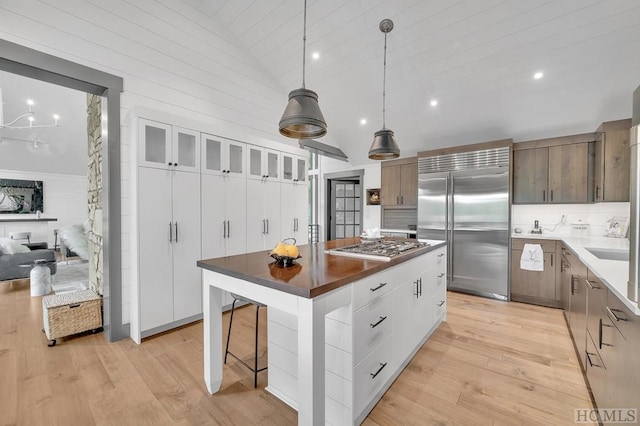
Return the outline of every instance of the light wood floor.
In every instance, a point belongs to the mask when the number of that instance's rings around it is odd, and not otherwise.
[[[112,344],[105,343],[103,334],[81,336],[61,342],[49,349],[42,331],[41,297],[29,297],[28,280],[0,283],[0,425],[203,425],[296,424],[296,412],[265,391],[267,372],[259,373],[258,389],[253,388],[252,373],[232,358],[224,369],[224,379],[221,391],[213,397],[207,393],[203,381],[202,323],[198,323],[147,340],[138,346],[128,339]],[[420,351],[365,421],[368,425],[481,424],[573,424],[573,409],[592,407],[561,311],[516,303],[505,303],[449,292],[448,319]],[[231,348],[249,359],[252,350],[254,307],[237,310]],[[261,365],[266,361],[266,328],[261,327]]]

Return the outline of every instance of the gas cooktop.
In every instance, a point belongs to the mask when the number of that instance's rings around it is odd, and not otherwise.
[[[418,248],[428,247],[429,244],[416,241],[392,240],[380,240],[380,241],[364,243],[327,250],[326,253],[334,255],[381,261],[389,261],[393,258]]]

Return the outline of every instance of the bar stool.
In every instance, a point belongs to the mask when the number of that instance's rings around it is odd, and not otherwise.
[[[231,355],[254,373],[254,388],[257,388],[257,373],[265,370],[269,367],[264,367],[258,370],[258,327],[259,309],[262,307],[266,307],[266,305],[256,301],[231,293],[233,300],[229,325],[225,354],[224,362],[226,365],[227,359],[227,355]],[[255,335],[255,352],[254,365],[253,367],[249,365],[229,350],[229,344],[235,306],[236,302],[243,302],[250,303],[256,306]]]

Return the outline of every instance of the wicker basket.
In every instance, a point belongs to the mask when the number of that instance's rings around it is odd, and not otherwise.
[[[91,290],[84,290],[75,292],[54,295],[44,296],[42,300],[44,329],[47,338],[55,343],[55,339],[91,330],[99,329],[102,325],[102,317],[101,312],[102,298]]]

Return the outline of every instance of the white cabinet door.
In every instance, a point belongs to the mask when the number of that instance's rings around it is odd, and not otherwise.
[[[402,362],[414,347],[416,342],[415,329],[413,321],[418,305],[418,285],[415,279],[409,279],[402,284],[394,291],[393,298],[393,342],[394,360]]]
[[[226,224],[225,199],[226,195],[225,186],[225,178],[221,176],[216,176],[202,173],[201,178],[202,186],[201,190],[202,214],[202,257],[205,259],[225,256],[225,244]]]
[[[308,190],[305,184],[281,184],[281,233],[282,239],[292,237],[296,239],[296,244],[303,245],[308,243]]]
[[[263,196],[262,192],[264,187],[263,182],[259,180],[248,179],[246,183],[247,187],[246,197],[247,203],[246,214],[246,229],[247,235],[246,239],[247,245],[247,252],[252,252],[264,250],[264,245],[266,226],[263,204]],[[252,148],[250,148],[250,153]]]
[[[246,155],[247,147],[244,143],[228,140],[225,145],[224,156],[227,175],[231,177],[242,178],[246,177]]]
[[[267,180],[268,181],[263,182],[263,188],[261,192],[263,197],[264,216],[266,220],[266,227],[265,240],[263,249],[272,249],[281,239],[281,216],[280,183]]]
[[[139,234],[139,245],[140,329],[144,331],[169,323],[173,320],[172,246],[170,239],[173,235],[171,183],[171,171],[142,167],[138,167],[139,190],[138,199],[139,218],[138,222]]]
[[[201,170],[203,174],[222,175],[222,171],[224,167],[223,162],[223,148],[224,142],[222,138],[202,133],[201,136]]]
[[[200,136],[199,132],[181,128],[173,127],[172,148],[172,156],[173,168],[178,171],[191,172],[200,172]]]
[[[201,259],[200,194],[200,178],[199,174],[173,171],[173,220],[174,224],[173,245],[173,305],[174,321],[197,315],[202,313],[202,301],[201,270],[196,266],[196,262]]]
[[[171,138],[172,140],[172,126],[166,124],[144,119],[139,119],[138,126],[139,135],[138,140],[138,165],[143,166],[164,169],[168,169],[173,164]]]
[[[227,236],[225,240],[226,252],[226,256],[245,253],[247,249],[247,183],[245,179],[231,177],[227,177],[225,181],[226,195],[225,199],[227,227]]]

